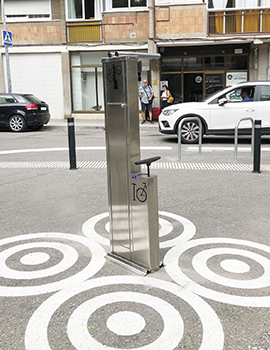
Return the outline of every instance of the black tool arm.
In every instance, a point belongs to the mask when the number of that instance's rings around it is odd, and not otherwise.
[[[147,165],[148,175],[149,178],[150,174],[150,167],[151,163],[156,161],[162,158],[159,156],[155,156],[157,157],[153,157],[151,158],[145,159],[138,161],[135,162],[136,165],[141,165],[145,164]]]

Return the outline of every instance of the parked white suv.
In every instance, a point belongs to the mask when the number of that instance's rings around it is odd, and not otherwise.
[[[196,116],[201,119],[203,127],[203,134],[222,135],[229,135],[234,133],[236,122],[242,118],[251,117],[254,119],[262,120],[262,133],[266,134],[270,133],[270,81],[259,81],[255,82],[245,82],[234,85],[221,90],[208,97],[203,102],[190,102],[170,105],[163,110],[159,117],[159,132],[166,134],[178,134],[178,127],[179,123],[183,118]],[[181,128],[181,141],[184,143],[197,143],[199,136],[199,127],[196,121],[186,121]],[[239,134],[250,134],[251,130],[251,125],[250,121],[245,121],[240,124]],[[244,102],[241,96],[242,90],[248,91],[250,98],[248,102]]]

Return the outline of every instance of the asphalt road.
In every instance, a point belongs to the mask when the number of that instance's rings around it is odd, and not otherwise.
[[[153,168],[152,172],[158,175],[160,222],[160,253],[165,266],[158,271],[145,277],[141,277],[105,259],[105,255],[109,250],[107,183],[105,161],[105,130],[77,130],[76,137],[78,170],[69,170],[66,131],[61,129],[45,129],[41,131],[17,134],[6,132],[0,132],[0,189],[1,193],[0,260],[0,350],[23,349],[32,350],[113,349],[182,350],[265,350],[270,348],[270,239],[269,235],[270,173],[270,140],[265,137],[262,147],[262,174],[253,174],[249,138],[240,138],[237,164],[233,160],[233,140],[229,138],[204,138],[202,157],[197,156],[197,146],[182,145],[182,162],[177,161],[177,140],[174,136],[167,137],[154,130],[142,130],[141,135],[141,158],[159,155],[163,158]]]

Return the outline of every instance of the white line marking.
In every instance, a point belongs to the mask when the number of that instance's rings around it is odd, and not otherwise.
[[[12,154],[23,153],[31,153],[48,152],[67,151],[70,149],[67,147],[59,147],[57,148],[44,148],[30,149],[10,150],[6,150],[0,151],[0,155]],[[172,147],[154,146],[142,146],[141,149],[144,150],[172,150]],[[106,150],[106,146],[99,146],[95,147],[76,147],[77,152],[78,151],[97,150]]]
[[[87,323],[90,316],[98,309],[106,305],[118,302],[129,302],[141,304],[145,304],[158,312],[163,319],[164,325],[163,331],[158,339],[148,345],[137,348],[138,349],[148,350],[157,349],[175,349],[181,340],[184,332],[184,325],[183,320],[178,311],[170,304],[160,298],[145,293],[123,292],[116,292],[107,294],[100,295],[89,300],[80,305],[71,315],[67,327],[67,331],[70,341],[77,350],[101,350],[105,348],[108,350],[115,350],[115,347],[106,347],[91,336],[87,328]],[[124,349],[118,348],[119,350]]]
[[[53,243],[58,239],[61,241],[66,240],[80,243],[90,251],[91,260],[83,269],[68,277],[54,282],[41,284],[43,283],[41,281],[39,285],[29,286],[20,286],[20,284],[12,286],[0,286],[0,296],[13,297],[35,295],[54,292],[71,285],[75,285],[80,282],[93,276],[102,268],[105,262],[105,252],[102,247],[98,244],[89,240],[84,237],[70,234],[51,232],[44,233],[28,234],[5,238],[0,241],[0,247],[13,243],[18,244],[13,248],[17,247],[21,249],[24,245],[22,243],[23,241],[34,240],[38,241],[32,243],[32,247],[34,247],[36,243],[37,248],[41,247],[47,243],[45,242],[40,242],[40,239],[50,241],[48,244]],[[2,253],[6,252],[4,249]],[[66,245],[68,245],[67,241]]]
[[[213,244],[223,244],[225,245],[224,249],[220,248],[220,254],[226,254],[229,245],[243,246],[240,256],[247,256],[258,262],[263,264],[263,269],[265,266],[265,258],[262,254],[260,261],[258,261],[257,256],[258,254],[253,253],[251,257],[251,252],[247,251],[247,247],[253,249],[261,250],[264,253],[270,254],[270,247],[254,242],[244,240],[228,238],[218,238],[205,238],[189,241],[173,248],[165,255],[164,261],[165,269],[172,279],[181,286],[187,287],[192,291],[200,296],[220,302],[235,305],[247,307],[270,307],[270,295],[263,296],[259,296],[259,291],[260,285],[258,283],[257,296],[248,296],[248,289],[244,289],[244,296],[238,295],[231,292],[226,293],[224,292],[211,289],[211,285],[209,281],[206,287],[200,284],[204,280],[200,279],[198,282],[194,281],[186,275],[184,270],[182,271],[179,265],[179,261],[181,260],[181,255],[190,249],[201,246],[205,246],[204,249],[207,249],[205,245],[210,244],[212,249]],[[262,287],[270,285],[269,274],[265,273],[268,278],[263,280]],[[250,282],[251,289],[253,286],[252,278],[249,280],[245,280],[245,283]],[[236,249],[232,249],[231,253],[235,254]],[[244,281],[236,281],[243,283]],[[269,269],[267,265],[267,271]],[[267,264],[269,265],[269,260]]]
[[[195,235],[196,231],[196,227],[192,222],[185,218],[181,216],[175,214],[162,211],[159,211],[159,215],[169,217],[179,222],[183,225],[184,230],[176,237],[172,239],[169,239],[160,243],[160,248],[164,248],[171,247],[182,242],[184,242],[190,239]],[[91,218],[84,223],[82,229],[84,235],[89,238],[93,241],[93,240],[97,242],[106,246],[110,246],[110,241],[108,238],[104,237],[98,233],[95,229],[95,225],[101,220],[109,217],[109,212],[105,213],[99,214]],[[161,225],[160,238],[171,233],[172,226],[170,223],[164,227],[165,220],[161,220]],[[109,227],[108,223],[104,226],[107,231]]]
[[[224,334],[220,320],[212,308],[204,300],[188,290],[173,283],[168,282],[150,277],[120,276],[111,276],[107,277],[95,278],[72,286],[54,294],[44,301],[36,310],[33,314],[26,328],[25,337],[25,346],[26,350],[51,350],[47,334],[51,318],[60,307],[64,303],[75,296],[88,290],[100,287],[111,286],[115,292],[118,285],[122,286],[131,284],[138,288],[141,285],[149,289],[154,288],[165,291],[174,295],[174,297],[182,299],[194,309],[201,321],[203,333],[202,341],[198,350],[222,350],[224,346]],[[149,349],[162,350],[166,349],[170,350],[176,347],[178,344],[171,347],[172,342],[180,336],[176,333],[171,337],[164,339],[165,342],[157,347],[152,347]],[[150,294],[142,293],[139,302],[144,304],[146,295],[151,296]],[[105,304],[107,294],[102,294]],[[143,347],[135,347],[140,350],[146,349]],[[125,302],[125,298],[118,300]],[[82,334],[77,334],[77,339]],[[108,348],[103,345],[102,349]],[[96,348],[91,346],[91,350]],[[87,342],[83,345],[87,346]],[[162,314],[165,312],[162,309]],[[175,328],[177,324],[172,327]]]
[[[234,147],[230,146],[226,147],[220,147],[202,146],[202,151],[212,152],[213,151],[234,151]],[[251,147],[250,146],[248,147],[238,147],[238,152],[249,152],[251,151]],[[198,152],[199,149],[198,146],[194,146],[192,147],[187,147],[186,151],[189,152]],[[270,147],[261,147],[261,151],[265,151],[268,152],[270,151]]]

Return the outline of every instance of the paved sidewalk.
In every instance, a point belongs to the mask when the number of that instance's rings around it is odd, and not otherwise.
[[[105,129],[105,120],[103,119],[76,119],[74,120],[75,124],[75,128],[78,129],[87,129],[91,130],[96,129]],[[67,119],[51,119],[49,123],[44,127],[48,130],[49,129],[53,130],[58,129],[62,130],[67,128]],[[140,128],[143,130],[158,130],[158,121],[154,121],[154,124],[150,124],[149,122],[144,123],[144,124],[140,124]],[[141,119],[140,122],[141,123]]]

